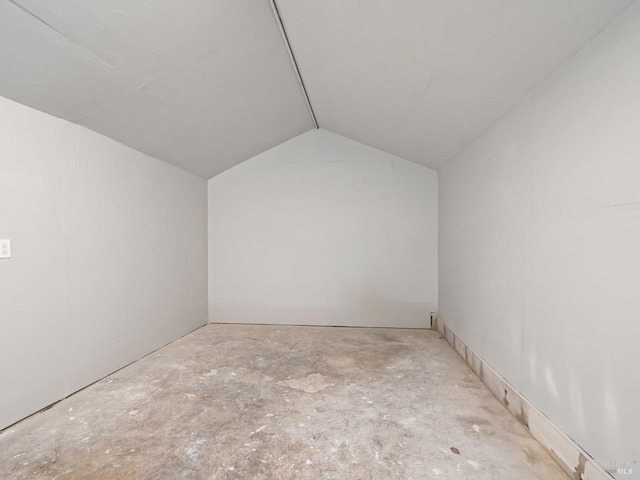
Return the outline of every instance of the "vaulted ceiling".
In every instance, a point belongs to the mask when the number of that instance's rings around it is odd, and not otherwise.
[[[89,128],[146,153],[207,178],[314,127],[314,123],[269,0],[0,0],[0,95]],[[289,0],[275,0],[311,106],[320,127],[424,165],[437,169],[498,119],[520,99],[634,1],[628,0]]]

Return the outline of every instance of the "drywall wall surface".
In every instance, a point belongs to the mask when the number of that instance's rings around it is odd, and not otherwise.
[[[437,176],[435,171],[323,130],[311,130],[209,180],[209,315],[212,322],[273,323],[335,325],[426,327],[437,304]]]
[[[640,362],[640,291],[638,277],[640,270],[640,96],[640,4],[636,3],[517,107],[439,171],[440,316],[527,398],[603,466],[640,461],[640,385],[638,374]],[[619,474],[618,478],[640,478],[640,467],[635,463],[632,475]]]
[[[206,181],[170,165],[147,156],[86,129],[0,97],[0,238],[12,239],[12,259],[0,259],[0,429],[69,394],[207,322],[206,317]]]

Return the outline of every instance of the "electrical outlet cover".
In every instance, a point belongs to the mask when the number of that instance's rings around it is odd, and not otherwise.
[[[11,256],[11,243],[9,239],[0,239],[0,258],[10,258]]]

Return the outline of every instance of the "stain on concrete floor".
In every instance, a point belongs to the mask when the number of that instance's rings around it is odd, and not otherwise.
[[[564,473],[487,389],[435,331],[351,328],[208,325],[1,433],[0,438],[0,479],[172,479],[471,479],[568,480]]]
[[[313,373],[301,378],[296,378],[284,381],[277,382],[277,385],[284,386],[303,391],[307,393],[315,393],[328,387],[335,385],[331,378],[318,373]]]

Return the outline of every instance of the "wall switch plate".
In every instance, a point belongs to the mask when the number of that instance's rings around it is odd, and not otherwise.
[[[9,239],[0,239],[0,258],[10,258],[11,256],[11,243]]]

